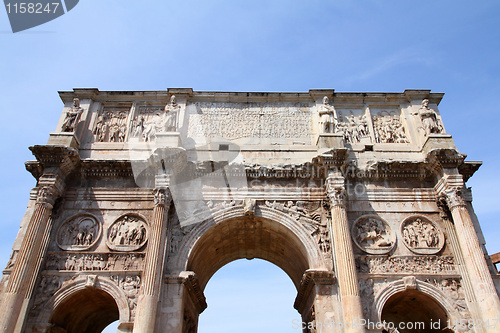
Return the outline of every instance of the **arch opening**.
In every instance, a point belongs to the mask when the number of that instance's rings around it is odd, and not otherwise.
[[[205,290],[205,295],[210,305],[200,316],[198,331],[202,333],[221,332],[291,331],[293,321],[300,322],[300,314],[293,307],[295,292],[293,283],[283,270],[271,263],[260,259],[250,260],[240,259],[226,265],[216,272],[209,281]]]
[[[226,220],[215,225],[205,232],[195,244],[189,256],[187,270],[195,272],[199,280],[202,291],[209,280],[221,267],[235,260],[259,258],[270,262],[282,269],[292,280],[297,290],[304,273],[310,266],[307,250],[303,243],[291,230],[282,224],[272,220],[256,216],[246,216]]]
[[[453,332],[447,328],[449,318],[446,311],[436,300],[422,292],[417,290],[407,290],[395,294],[388,299],[383,308],[381,318],[382,322],[390,323],[401,333],[420,333],[443,332]]]
[[[119,310],[117,304],[111,295],[102,290],[92,287],[88,287],[76,292],[58,305],[52,314],[49,321],[52,326],[51,332],[80,333],[100,333],[111,323],[119,320]]]

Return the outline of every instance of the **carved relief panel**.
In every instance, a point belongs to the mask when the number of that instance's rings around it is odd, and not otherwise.
[[[61,249],[69,251],[80,251],[89,249],[97,242],[101,234],[101,223],[93,216],[89,214],[80,214],[65,221],[59,228],[56,238],[56,243]]]
[[[419,254],[435,254],[441,251],[444,245],[445,239],[443,232],[432,222],[423,216],[413,216],[406,219],[402,222],[400,231],[403,242],[410,251]]]
[[[369,127],[370,127],[369,121],[369,117],[364,109],[358,108],[337,108],[338,120],[337,129],[337,133],[343,133],[345,141],[348,143],[371,143],[371,139]]]
[[[141,142],[148,142],[155,141],[157,134],[177,131],[178,127],[178,123],[181,106],[177,103],[175,95],[172,95],[169,103],[165,105],[155,104],[140,104],[136,105],[136,112],[130,128],[130,137]]]
[[[384,220],[377,216],[371,215],[360,217],[353,225],[351,233],[355,244],[362,250],[367,253],[374,254],[382,254],[389,253],[394,247],[396,243],[396,234]]]
[[[400,111],[396,108],[378,109],[372,109],[371,107],[371,111],[374,129],[375,143],[409,143],[408,136],[402,123],[400,115]]]
[[[130,103],[116,103],[112,104],[104,104],[103,108],[100,113],[97,119],[93,130],[94,138],[94,142],[124,142],[126,137],[128,125],[128,117],[132,104]]]
[[[110,249],[118,251],[133,251],[143,247],[147,240],[148,228],[144,218],[136,214],[126,214],[117,219],[109,228],[107,232],[106,244]]]

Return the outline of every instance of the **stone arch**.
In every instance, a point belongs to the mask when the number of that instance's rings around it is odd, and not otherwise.
[[[175,261],[169,264],[178,271],[193,271],[197,274],[202,290],[211,276],[224,265],[234,260],[244,258],[250,259],[259,258],[270,261],[285,271],[290,277],[298,289],[303,274],[307,269],[332,270],[332,260],[326,260],[325,255],[321,252],[315,239],[310,232],[314,228],[308,229],[298,221],[284,212],[269,207],[257,206],[254,215],[245,215],[243,205],[236,205],[215,211],[210,218],[197,225],[185,238],[180,245]],[[215,231],[225,229],[238,229],[250,232],[253,227],[260,228],[270,228],[272,234],[268,235],[272,240],[279,235],[289,241],[294,245],[287,248],[296,254],[294,258],[297,268],[288,267],[285,262],[279,262],[278,258],[271,257],[269,253],[259,253],[246,249],[239,248],[234,250],[233,257],[229,256],[208,271],[204,277],[196,263],[199,253],[195,253],[206,238],[211,236]],[[210,246],[208,240],[204,246]]]
[[[422,303],[425,303],[425,307],[421,305],[419,308],[411,307],[419,311],[427,311],[435,317],[427,319],[439,319],[443,322],[448,320],[453,323],[459,322],[462,317],[449,299],[440,289],[429,283],[418,280],[413,276],[408,276],[387,285],[376,295],[374,305],[377,312],[377,319],[381,322],[385,319],[384,313],[391,307],[402,304],[403,308],[408,299]],[[415,321],[421,321],[425,314],[419,316],[413,311],[409,311],[414,315]],[[434,332],[427,327],[423,332]],[[417,330],[413,332],[421,332]],[[445,330],[441,332],[449,332]],[[410,318],[409,314],[407,317]]]
[[[65,322],[71,322],[71,326],[82,322],[83,318],[91,319],[95,321],[90,328],[81,327],[82,332],[99,332],[103,329],[110,323],[118,319],[120,323],[129,323],[131,320],[131,311],[125,293],[114,283],[106,278],[87,275],[66,283],[51,297],[40,314],[37,321],[40,323],[55,324],[57,326],[64,325]],[[78,314],[73,311],[75,307],[79,309]],[[97,301],[100,304],[92,304]],[[71,310],[68,313],[65,308]]]

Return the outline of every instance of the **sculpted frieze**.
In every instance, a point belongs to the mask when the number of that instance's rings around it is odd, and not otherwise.
[[[127,297],[127,301],[131,312],[131,317],[134,318],[136,313],[137,304],[138,298],[141,282],[141,277],[138,275],[131,275],[121,276],[110,276],[110,279],[120,287],[124,292]]]
[[[372,116],[373,121],[375,140],[376,143],[409,143],[409,141],[402,123],[400,119],[400,115],[395,111],[391,111],[383,110]]]
[[[115,110],[109,111],[104,110],[98,117],[96,123],[93,133],[94,133],[94,142],[124,142],[127,132],[127,125],[128,111],[119,110]]]
[[[176,101],[175,95],[172,95],[169,103],[164,106],[138,105],[136,108],[136,114],[132,122],[130,132],[130,136],[144,142],[150,142],[155,140],[157,135],[158,134],[177,131],[178,125],[178,119],[181,107]]]
[[[53,276],[43,276],[40,281],[39,285],[34,293],[35,297],[30,310],[29,315],[32,317],[37,317],[40,313],[44,307],[47,302],[62,285],[65,280],[65,277]]]
[[[133,251],[142,248],[147,240],[147,232],[148,228],[144,219],[136,214],[126,214],[117,219],[108,229],[106,243],[110,249],[118,251]]]
[[[444,245],[445,238],[443,233],[434,223],[422,216],[413,216],[404,220],[401,225],[401,230],[400,230],[403,241],[407,248],[411,251],[418,254],[434,254],[440,252]]]
[[[337,133],[344,133],[344,138],[347,143],[371,142],[368,119],[367,115],[361,110],[338,110],[338,116]]]
[[[362,251],[372,254],[385,254],[390,252],[394,247],[396,243],[396,233],[390,228],[389,224],[377,216],[371,215],[367,216],[363,216],[357,219],[352,228],[351,233],[354,242]]]
[[[61,249],[69,251],[80,251],[89,249],[99,240],[101,233],[101,223],[93,216],[89,214],[79,214],[79,215],[72,217],[64,222],[60,227],[57,233],[56,242]]]
[[[371,311],[372,305],[374,302],[374,280],[372,279],[359,279],[360,296],[362,304],[363,314],[365,318],[370,318]]]
[[[453,305],[456,310],[461,314],[462,318],[468,319],[472,317],[471,316],[467,304],[465,297],[465,293],[460,279],[454,278],[450,278],[446,279],[427,279],[424,281],[433,285],[442,291],[446,295]]]
[[[357,268],[359,273],[380,274],[404,274],[408,273],[419,274],[456,274],[455,259],[450,256],[400,256],[396,257],[376,256],[358,256],[356,259]]]
[[[111,253],[59,253],[53,252],[48,254],[45,264],[45,269],[53,271],[117,271],[140,270],[142,269],[144,262],[144,253],[138,253],[127,254]]]

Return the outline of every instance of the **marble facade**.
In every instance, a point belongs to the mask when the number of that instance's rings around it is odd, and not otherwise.
[[[212,92],[175,88],[164,91],[100,91],[96,89],[77,89],[59,94],[64,104],[59,123],[46,144],[30,147],[35,159],[25,164],[37,181],[1,281],[0,326],[3,332],[99,332],[112,321],[119,320],[118,332],[197,332],[198,316],[208,306],[203,291],[212,274],[232,260],[259,258],[272,262],[285,271],[298,289],[294,306],[302,316],[302,332],[409,332],[398,324],[423,322],[425,326],[411,332],[498,332],[500,325],[499,276],[486,252],[482,233],[472,206],[472,194],[465,184],[482,163],[465,160],[466,156],[456,149],[451,135],[447,134],[438,107],[444,94],[421,90],[407,90],[402,93],[347,93],[324,89],[300,93]]]

